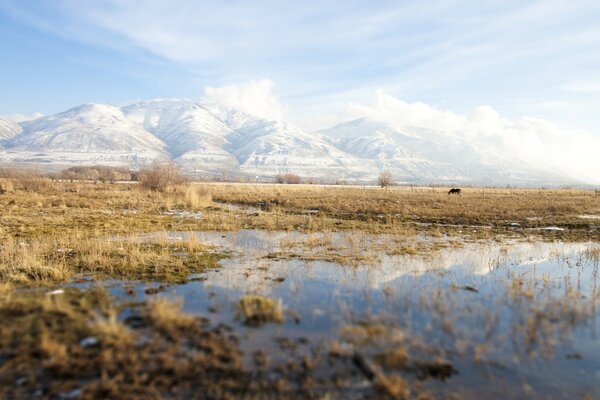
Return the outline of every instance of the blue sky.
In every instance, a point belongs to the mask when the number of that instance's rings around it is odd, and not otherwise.
[[[582,129],[599,138],[600,127],[600,1],[458,1],[268,1],[28,0],[0,0],[0,89],[0,115],[57,112],[85,102],[107,102],[123,104],[143,99],[167,97],[214,100],[205,87],[217,93],[216,100],[231,100],[245,87],[260,101],[259,96],[268,97],[269,115],[280,115],[312,130],[335,122],[352,105],[374,102],[376,89],[409,103],[422,102],[436,109],[469,116],[477,106],[488,105],[504,117],[515,120],[525,117],[541,118],[566,129]],[[252,92],[251,83],[262,82],[258,91]]]

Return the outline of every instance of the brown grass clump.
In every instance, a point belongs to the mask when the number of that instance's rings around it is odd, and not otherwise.
[[[160,297],[149,302],[149,315],[154,325],[159,327],[165,330],[169,330],[173,328],[183,328],[191,326],[194,322],[194,318],[190,315],[183,313],[181,309],[183,303],[181,299],[169,299]]]
[[[56,253],[52,255],[48,254],[49,247],[47,242],[30,242],[18,241],[11,237],[5,239],[0,247],[0,278],[2,281],[15,283],[27,283],[31,281],[64,281],[72,274],[63,255]]]
[[[132,339],[131,331],[118,319],[118,310],[113,307],[111,307],[106,310],[104,314],[93,314],[94,318],[93,317],[92,329],[100,338],[104,343],[119,344],[131,343]]]
[[[389,398],[401,400],[407,400],[410,396],[410,388],[408,383],[401,377],[397,375],[388,376],[388,377],[382,375],[378,376],[374,384],[376,390],[386,397]]]
[[[357,346],[362,346],[371,343],[376,340],[385,336],[389,333],[389,329],[383,324],[376,322],[371,323],[348,324],[340,329],[339,334],[344,340]]]
[[[35,292],[22,292],[7,300],[0,300],[0,317],[4,324],[0,336],[0,399],[42,398],[46,399],[67,398],[75,388],[78,392],[76,398],[93,399],[102,398],[121,399],[198,398],[238,398],[240,393],[246,393],[253,376],[242,369],[239,351],[235,342],[219,330],[205,328],[198,323],[179,332],[180,341],[174,342],[171,336],[150,326],[129,327],[118,318],[117,308],[106,300],[106,294],[93,289],[85,291],[66,289],[62,295],[51,296],[62,299],[49,301]]]
[[[11,180],[6,179],[4,178],[0,178],[0,194],[9,193],[15,192],[14,191],[14,186]]]
[[[193,210],[205,209],[213,204],[212,199],[211,192],[203,188],[193,185],[184,185],[176,188],[175,193],[179,193],[183,192],[183,196],[185,200],[186,208]]]
[[[259,326],[269,322],[274,322],[279,323],[283,322],[283,313],[281,303],[271,298],[255,295],[246,295],[239,300],[236,312],[237,317],[243,321],[246,325],[255,326]]]
[[[383,367],[388,368],[392,368],[396,369],[400,368],[404,368],[408,365],[409,357],[407,349],[402,346],[397,347],[379,354],[375,358],[375,360],[380,363]]]

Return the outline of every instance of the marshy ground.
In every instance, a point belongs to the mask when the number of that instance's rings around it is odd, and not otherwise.
[[[600,338],[598,272],[600,257],[600,199],[593,191],[557,190],[464,189],[460,196],[447,196],[447,188],[380,188],[231,184],[187,184],[161,192],[142,190],[137,185],[39,181],[11,183],[0,197],[0,319],[0,398],[82,399],[91,398],[318,398],[476,399],[481,398],[599,398],[600,390]]]

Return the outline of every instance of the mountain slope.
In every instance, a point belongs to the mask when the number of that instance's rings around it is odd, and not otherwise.
[[[483,149],[465,140],[460,134],[420,128],[398,128],[385,121],[361,118],[318,132],[323,139],[334,146],[366,162],[372,162],[378,169],[390,171],[398,180],[419,183],[450,183],[505,184],[509,182],[534,182],[538,181],[560,183],[568,179],[535,169],[521,161]]]
[[[290,125],[261,119],[238,110],[215,104],[198,104],[184,100],[155,100],[136,104],[122,108],[123,112],[131,122],[140,125],[164,141],[172,158],[188,172],[213,174],[218,173],[271,176],[281,172],[292,172],[311,177],[322,177],[337,174],[348,176],[352,174],[351,165],[359,163],[353,157],[343,153],[315,136]]]
[[[20,125],[13,122],[5,118],[0,117],[0,143],[5,140],[9,139],[21,133],[22,129]]]
[[[140,126],[160,139],[165,143],[171,158],[182,164],[186,170],[196,172],[209,172],[215,169],[224,168],[229,169],[236,168],[238,163],[234,156],[224,149],[229,143],[229,138],[236,136],[236,132],[200,105],[186,100],[156,100],[138,103],[123,108],[124,113],[129,121]]]
[[[22,123],[22,133],[5,142],[5,146],[10,152],[18,155],[20,160],[28,157],[33,161],[56,162],[74,162],[79,161],[138,164],[156,158],[167,158],[164,143],[141,127],[128,121],[118,107],[105,104],[87,104],[53,115]]]
[[[313,134],[306,133],[290,124],[273,121],[258,120],[253,122],[247,122],[238,131],[240,135],[239,139],[231,144],[230,150],[240,163],[240,169],[245,172],[258,175],[271,175],[282,172],[287,172],[312,177],[326,178],[345,177],[360,177],[365,175],[364,167],[358,159],[337,149]]]

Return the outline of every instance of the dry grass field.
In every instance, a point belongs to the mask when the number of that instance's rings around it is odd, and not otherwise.
[[[292,213],[304,213],[317,210],[321,214],[334,218],[363,220],[383,217],[403,222],[416,222],[446,224],[457,224],[505,226],[515,222],[527,227],[535,227],[553,225],[576,228],[589,228],[590,223],[599,222],[580,217],[587,215],[600,216],[600,197],[592,190],[567,190],[464,188],[461,195],[448,195],[449,188],[437,187],[428,188],[394,187],[383,189],[375,187],[293,185],[267,185],[214,184],[200,186],[202,190],[209,191],[215,201],[279,209]]]
[[[0,195],[1,227],[0,235],[28,238],[41,236],[67,234],[73,231],[100,234],[117,234],[163,230],[207,229],[234,230],[244,228],[327,230],[356,229],[381,232],[405,229],[412,224],[463,225],[487,225],[498,228],[507,227],[538,228],[553,226],[570,229],[565,235],[596,235],[594,228],[600,224],[600,197],[590,190],[478,189],[463,189],[462,195],[447,195],[447,188],[413,188],[399,187],[384,189],[370,187],[248,184],[190,184],[171,187],[162,192],[142,189],[135,184],[74,183],[43,181],[34,188],[9,181],[10,189]],[[253,206],[256,213],[223,205]],[[202,219],[187,218],[195,212],[202,212]]]
[[[598,239],[600,232],[600,198],[591,190],[554,190],[464,189],[461,195],[447,195],[447,188],[420,188],[398,187],[385,189],[370,187],[295,185],[189,183],[170,187],[162,191],[146,190],[135,184],[123,184],[54,182],[43,178],[2,179],[3,192],[0,196],[0,236],[3,242],[0,252],[0,277],[7,282],[46,281],[63,281],[77,273],[90,273],[108,276],[137,277],[154,275],[170,280],[189,272],[185,265],[196,265],[200,257],[206,257],[209,265],[215,260],[201,244],[178,243],[189,250],[189,259],[171,256],[180,249],[168,243],[145,244],[135,240],[133,235],[153,232],[206,230],[235,231],[240,229],[299,230],[311,232],[354,231],[412,236],[422,233],[473,237],[483,239],[509,236],[580,240]],[[123,236],[126,240],[115,240],[115,236]]]
[[[436,398],[421,381],[443,381],[456,374],[448,353],[479,363],[487,356],[496,357],[488,338],[461,339],[473,329],[459,322],[473,313],[491,337],[499,336],[501,311],[493,315],[486,303],[461,302],[464,296],[477,296],[478,288],[453,281],[418,292],[409,308],[433,319],[427,334],[451,337],[449,352],[412,334],[397,321],[359,318],[350,305],[340,304],[344,322],[326,344],[302,354],[299,349],[308,341],[277,336],[252,355],[253,366],[248,369],[236,330],[268,330],[271,325],[294,327],[302,321],[277,298],[257,292],[264,281],[277,286],[292,278],[270,274],[268,269],[283,263],[305,263],[307,273],[312,262],[358,271],[365,268],[376,276],[379,257],[417,257],[460,248],[463,244],[500,243],[522,238],[524,243],[546,241],[587,243],[587,249],[573,265],[598,264],[598,246],[588,242],[600,242],[600,198],[594,191],[466,188],[458,195],[447,195],[448,188],[374,187],[213,183],[182,183],[151,190],[134,183],[54,182],[43,177],[22,175],[0,179],[0,315],[6,327],[0,331],[0,398],[92,398],[135,399],[184,398],[320,398],[334,388],[342,398],[355,379],[369,380],[374,398]],[[497,300],[515,310],[516,346],[529,357],[552,357],[557,339],[591,320],[600,295],[595,289],[588,297],[571,288],[555,298],[553,283],[545,277],[544,283],[515,274]],[[175,297],[137,298],[156,294],[167,287],[209,278],[196,276],[211,271],[220,272],[221,260],[255,254],[250,247],[237,254],[199,241],[193,231],[213,231],[219,238],[244,230],[284,233],[275,247],[257,253],[243,277],[257,285],[231,299],[230,310],[214,299],[216,289],[208,284],[208,313],[230,315],[237,328],[221,323],[212,326],[205,317],[184,313],[185,300]],[[400,290],[385,286],[373,295],[396,301],[406,299],[411,287]],[[125,292],[118,301],[104,288],[105,282],[118,282]],[[302,289],[301,280],[290,282],[290,294]],[[168,236],[171,231],[184,233],[180,241]],[[285,354],[283,363],[272,359],[281,352]]]

